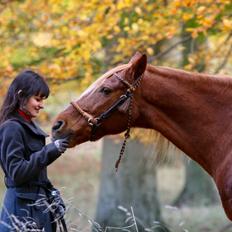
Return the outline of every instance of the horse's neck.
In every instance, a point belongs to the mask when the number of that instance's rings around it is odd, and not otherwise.
[[[156,68],[152,66],[147,67],[141,87],[141,94],[142,96],[140,104],[140,116],[136,122],[138,126],[157,130],[172,142],[189,156],[195,160],[200,164],[212,175],[216,170],[216,164],[224,159],[231,149],[232,143],[230,138],[232,134],[232,126],[230,125],[232,114],[232,82],[228,79],[224,78],[212,77],[206,75],[189,73],[178,70],[163,68]]]

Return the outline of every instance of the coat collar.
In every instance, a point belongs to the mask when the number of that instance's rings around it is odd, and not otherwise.
[[[18,113],[14,115],[10,120],[18,121],[21,124],[27,128],[32,132],[37,135],[45,137],[46,137],[50,136],[41,129],[40,128],[35,122],[31,121],[30,122],[26,120],[20,115]]]
[[[26,121],[31,122],[32,121],[32,117],[28,114],[22,110],[20,109],[18,109],[17,113],[25,119]]]

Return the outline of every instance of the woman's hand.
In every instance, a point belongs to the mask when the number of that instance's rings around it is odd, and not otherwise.
[[[58,150],[61,154],[65,152],[68,147],[69,144],[68,139],[69,138],[65,138],[63,139],[59,139],[54,141],[54,143]]]

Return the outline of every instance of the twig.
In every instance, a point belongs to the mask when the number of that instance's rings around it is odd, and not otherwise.
[[[192,37],[190,36],[188,36],[179,41],[175,43],[168,48],[164,51],[159,53],[151,58],[150,61],[151,62],[155,59],[161,58],[162,57],[168,53],[173,49],[179,45],[180,44],[188,41],[191,40]]]
[[[216,47],[215,53],[218,53],[220,51],[224,44],[226,44],[226,43],[230,41],[228,40],[230,40],[232,36],[232,32],[229,33],[229,34],[222,43],[221,42],[217,48]]]
[[[123,227],[115,227],[107,226],[104,231],[105,232],[109,231],[107,230],[110,229],[118,230],[122,231],[126,231],[130,232],[130,230],[127,230],[130,228],[134,226],[134,224],[131,224],[131,225]]]
[[[214,73],[216,74],[217,73],[222,69],[224,68],[224,67],[227,63],[230,56],[232,52],[232,44],[231,44],[229,49],[225,57],[224,58],[223,62],[217,67]]]
[[[135,225],[136,231],[139,232],[138,229],[135,217],[133,209],[133,207],[131,207],[131,210],[133,218]]]

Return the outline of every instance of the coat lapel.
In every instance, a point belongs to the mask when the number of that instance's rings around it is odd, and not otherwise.
[[[32,132],[37,135],[45,137],[46,137],[50,136],[41,129],[40,128],[36,123],[32,121],[30,122],[26,121],[24,118],[19,115],[16,115],[9,120],[12,120],[17,121],[21,124],[27,128]]]

